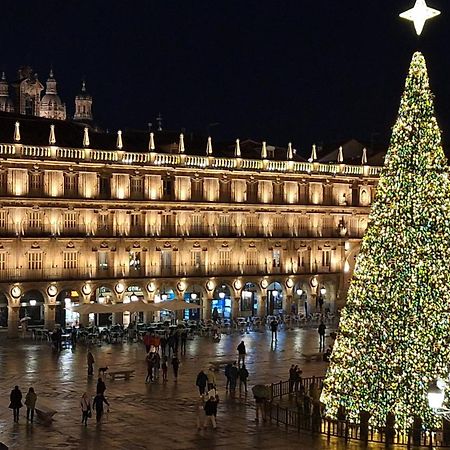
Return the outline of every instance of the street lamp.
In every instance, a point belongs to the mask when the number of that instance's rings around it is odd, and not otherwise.
[[[198,296],[197,297],[197,293],[193,292],[190,294],[191,301],[192,300],[196,300]]]
[[[224,299],[226,295],[225,292],[219,292],[219,297],[220,299]]]
[[[167,293],[162,293],[161,296],[161,300],[163,301],[167,301],[168,297]]]
[[[272,296],[275,298],[277,298],[279,294],[280,293],[276,290],[273,290],[272,292]]]
[[[321,286],[320,293],[323,297],[326,293],[327,292],[325,287],[323,286],[322,288]]]
[[[36,306],[37,302],[35,299],[31,299],[29,302],[30,306]]]
[[[297,295],[300,297],[303,295],[303,290],[300,288],[296,290]]]

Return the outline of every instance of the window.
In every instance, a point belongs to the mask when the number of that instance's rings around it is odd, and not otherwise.
[[[170,178],[164,178],[163,181],[163,195],[165,198],[169,198],[172,197],[173,186],[172,179]]]
[[[191,251],[191,266],[194,268],[199,268],[201,265],[201,250]]]
[[[143,198],[144,191],[143,186],[144,186],[142,177],[132,177],[130,183],[130,194],[131,198],[135,199],[139,199]]]
[[[6,270],[6,265],[7,253],[5,252],[0,252],[0,271],[2,271]]]
[[[202,215],[200,214],[193,214],[191,217],[191,218],[192,233],[200,233],[202,230]]]
[[[172,264],[172,252],[170,251],[162,251],[161,254],[161,268],[164,269],[170,269]]]
[[[0,171],[0,193],[2,194],[6,194],[7,190],[7,171]]]
[[[29,189],[31,194],[37,194],[41,195],[42,194],[43,186],[43,173],[41,172],[31,172],[29,178]]]
[[[75,230],[77,227],[77,220],[78,214],[75,212],[65,212],[64,217],[64,229],[67,230]]]
[[[77,269],[78,265],[78,252],[76,251],[65,251],[63,255],[63,268],[66,269]]]
[[[248,214],[250,215],[246,215],[246,232],[247,236],[250,236],[255,235],[258,231],[258,223],[256,214]]]
[[[28,269],[31,270],[41,270],[43,267],[43,263],[42,252],[30,251],[28,254]]]
[[[281,267],[281,250],[279,249],[274,249],[272,254],[273,266],[274,268],[278,268]]]
[[[230,216],[226,214],[222,213],[219,217],[219,222],[220,230],[219,234],[227,234],[230,230],[229,231],[230,220]]]
[[[100,197],[103,198],[110,198],[111,194],[111,185],[110,178],[108,177],[100,177],[99,181],[99,189]]]
[[[77,195],[78,191],[78,178],[76,174],[72,173],[66,173],[68,174],[64,174],[64,195],[67,196],[73,196]]]
[[[322,250],[322,266],[325,267],[330,267],[331,265],[331,250]]]
[[[108,257],[107,252],[103,251],[99,252],[98,253],[98,268],[101,270],[107,270],[108,268]]]
[[[28,227],[33,230],[37,230],[41,228],[42,226],[42,215],[40,211],[31,211],[33,212],[29,212],[28,221]]]
[[[1,210],[0,211],[0,231],[6,231],[7,227],[7,211]]]
[[[129,265],[130,269],[139,270],[141,267],[140,252],[138,251],[130,251],[129,254]]]
[[[257,253],[256,249],[251,249],[253,250],[248,250],[246,253],[246,265],[249,266],[256,266],[257,264]]]
[[[230,262],[231,260],[230,255],[231,257],[231,253],[228,249],[224,249],[219,251],[219,262],[220,266],[225,267],[226,267],[230,266]]]

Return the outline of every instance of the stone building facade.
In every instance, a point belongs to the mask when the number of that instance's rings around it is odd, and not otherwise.
[[[141,299],[149,303],[179,299],[200,304],[201,310],[181,311],[186,318],[210,318],[214,307],[223,317],[260,316],[303,311],[305,304],[314,312],[319,298],[331,312],[342,306],[362,236],[365,231],[379,171],[378,167],[294,161],[291,150],[283,160],[242,158],[238,150],[235,157],[216,157],[210,142],[207,154],[186,154],[181,142],[173,153],[160,152],[155,136],[150,135],[149,151],[133,152],[119,148],[101,149],[52,145],[25,145],[20,141],[0,144],[0,322],[7,323],[10,335],[17,333],[17,322],[23,315],[45,320],[45,328],[53,328],[55,321],[63,323],[67,314],[63,307],[78,303],[113,303]],[[114,314],[113,321],[122,322],[122,315]],[[88,324],[88,316],[80,316],[80,323]],[[53,128],[53,140],[57,142],[58,135]]]

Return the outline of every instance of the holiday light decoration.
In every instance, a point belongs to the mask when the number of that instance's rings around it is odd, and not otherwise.
[[[400,17],[413,22],[415,27],[416,33],[420,36],[423,30],[426,21],[439,15],[441,13],[438,10],[428,7],[425,0],[417,0],[413,8],[407,11],[400,14]]]
[[[446,159],[442,149],[440,131],[436,120],[425,60],[421,53],[414,53],[391,140],[379,182],[366,233],[363,239],[335,343],[321,398],[328,416],[335,418],[339,407],[344,407],[348,418],[357,423],[361,412],[369,412],[372,425],[385,426],[387,413],[394,413],[398,427],[404,429],[411,425],[414,415],[420,416],[426,426],[435,426],[438,420],[428,405],[427,394],[429,383],[438,378],[447,380],[449,376],[450,354],[450,185],[446,170]]]

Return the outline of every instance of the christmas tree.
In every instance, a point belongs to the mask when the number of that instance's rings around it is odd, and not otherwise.
[[[437,419],[428,405],[427,394],[429,383],[439,378],[448,379],[450,359],[450,183],[447,176],[447,162],[441,144],[440,131],[436,120],[425,60],[421,53],[414,53],[391,140],[379,182],[366,233],[363,239],[348,294],[348,301],[343,311],[329,369],[327,373],[321,398],[328,416],[335,418],[339,407],[344,407],[349,419],[357,422],[361,411],[371,413],[371,424],[384,426],[388,412],[394,413],[399,426],[404,429],[411,424],[414,415],[421,417],[425,425],[433,426]]]

